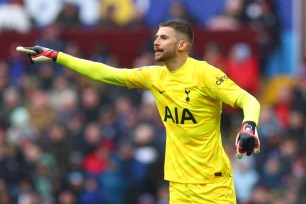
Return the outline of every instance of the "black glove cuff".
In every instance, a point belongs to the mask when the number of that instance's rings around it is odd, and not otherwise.
[[[256,123],[252,121],[247,121],[243,124],[247,124],[246,123],[250,125],[254,135],[255,133],[256,127]]]

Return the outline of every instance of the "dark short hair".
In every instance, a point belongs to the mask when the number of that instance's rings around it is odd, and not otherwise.
[[[187,35],[191,44],[193,43],[194,38],[194,34],[192,29],[190,25],[187,21],[176,19],[174,20],[170,20],[163,22],[159,24],[159,27],[170,27],[177,31]]]

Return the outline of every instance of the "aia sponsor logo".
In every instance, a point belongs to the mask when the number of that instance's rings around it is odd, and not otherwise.
[[[165,111],[164,120],[162,121],[167,122],[169,121],[178,124],[185,124],[185,122],[192,122],[193,124],[197,124],[197,121],[190,110],[186,108],[181,109],[176,107],[172,108],[165,106]]]

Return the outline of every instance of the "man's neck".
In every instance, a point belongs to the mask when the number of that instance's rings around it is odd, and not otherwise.
[[[169,71],[174,71],[178,69],[184,65],[186,61],[189,56],[187,55],[186,55],[182,57],[178,57],[168,61],[164,63],[166,67]]]

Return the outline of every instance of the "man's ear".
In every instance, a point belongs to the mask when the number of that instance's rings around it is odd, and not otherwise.
[[[178,49],[179,51],[183,51],[183,50],[187,49],[188,46],[188,42],[184,40],[181,40],[178,45]]]

